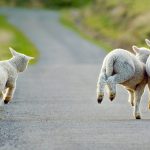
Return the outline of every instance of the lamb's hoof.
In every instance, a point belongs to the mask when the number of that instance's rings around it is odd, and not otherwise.
[[[97,101],[99,104],[102,102],[103,98],[98,98]]]
[[[111,94],[109,98],[112,102],[113,101],[115,97],[115,94]]]
[[[134,117],[137,119],[141,119],[141,116],[139,114]]]
[[[4,104],[8,104],[9,101],[8,100],[4,100]]]
[[[103,94],[99,94],[101,95],[98,95],[97,102],[100,104],[102,102],[103,98]]]

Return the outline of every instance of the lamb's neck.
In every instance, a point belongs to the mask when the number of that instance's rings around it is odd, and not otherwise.
[[[19,71],[19,66],[20,66],[18,62],[20,61],[16,58],[12,58],[8,60],[11,65],[17,70],[18,73]]]
[[[145,58],[139,58],[137,57],[140,61],[141,62],[145,64],[146,64],[146,62],[148,58],[149,57]]]
[[[145,65],[146,64],[147,58],[142,61]]]

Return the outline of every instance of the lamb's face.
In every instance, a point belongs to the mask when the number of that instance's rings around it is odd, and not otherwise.
[[[31,59],[35,59],[34,58],[23,54],[17,52],[11,48],[10,49],[10,50],[13,56],[13,58],[15,61],[15,62],[18,72],[22,72],[27,68],[28,64]]]
[[[146,63],[147,59],[148,58],[150,54],[150,50],[144,47],[139,48],[135,46],[131,47],[133,48],[133,50],[136,54],[136,56],[141,62]]]
[[[28,66],[29,60],[25,55],[17,55],[19,56],[15,56],[17,57],[15,58],[18,65],[18,71],[20,72],[24,72],[22,71],[26,70],[27,66]]]

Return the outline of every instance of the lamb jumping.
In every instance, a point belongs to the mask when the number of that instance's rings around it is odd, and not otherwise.
[[[150,57],[148,57],[146,64],[146,70],[148,77],[148,87],[150,91]],[[145,39],[145,41],[150,48],[150,41],[147,39]],[[148,103],[148,107],[150,110],[150,99]]]
[[[1,104],[5,103],[6,105],[13,97],[13,96],[16,86],[16,82],[18,75],[19,72],[23,72],[27,67],[29,60],[33,59],[34,58],[17,52],[11,48],[9,48],[11,53],[14,56],[11,59],[3,61],[0,61],[0,94],[2,101],[1,99]]]
[[[103,99],[104,95],[104,91],[105,85],[107,85],[109,90],[109,97],[111,101],[115,98],[116,92],[116,84],[120,84],[124,86],[127,90],[129,94],[129,100],[128,100],[134,108],[134,115],[136,119],[141,119],[140,111],[139,106],[142,94],[143,94],[145,86],[147,83],[147,75],[145,69],[145,64],[149,55],[150,55],[150,51],[148,49],[144,48],[139,48],[135,46],[133,46],[133,51],[137,54],[135,55],[125,50],[121,49],[116,49],[110,52],[105,58],[103,62],[97,84],[97,97],[98,103],[101,103]]]

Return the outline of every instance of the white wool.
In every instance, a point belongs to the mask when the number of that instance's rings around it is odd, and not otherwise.
[[[149,77],[150,77],[150,57],[148,57],[146,64],[146,71]],[[147,39],[145,39],[145,43],[146,42],[149,47],[150,45],[150,41]]]
[[[149,56],[146,62],[146,70],[148,77],[148,84],[149,92],[150,90],[150,56]],[[147,39],[145,39],[146,44],[150,47],[150,41]],[[149,105],[148,106],[150,110],[150,98],[149,100]],[[150,95],[150,91],[149,93]],[[150,96],[149,95],[149,97],[150,97]]]
[[[3,61],[0,61],[0,95],[3,100],[0,103],[2,105],[4,101],[4,103],[8,103],[13,97],[14,92],[16,87],[16,82],[18,75],[19,72],[23,72],[27,67],[29,60],[33,59],[33,58],[23,54],[17,52],[11,48],[10,49],[10,50],[13,56],[11,59]]]
[[[132,54],[132,53],[122,49],[116,49],[110,52],[105,58],[103,62],[102,66],[98,80],[97,87],[97,99],[100,104],[102,100],[104,95],[104,91],[105,85],[107,85],[109,90],[110,100],[114,100],[116,93],[116,84],[120,84],[124,86],[128,91],[129,95],[129,101],[132,105],[133,106],[134,104],[134,114],[136,119],[140,119],[140,111],[139,106],[142,94],[143,94],[145,86],[147,82],[147,76],[145,70],[145,64],[147,59],[150,54],[150,50],[149,52],[146,48],[139,48],[135,46],[132,47],[136,55]]]

